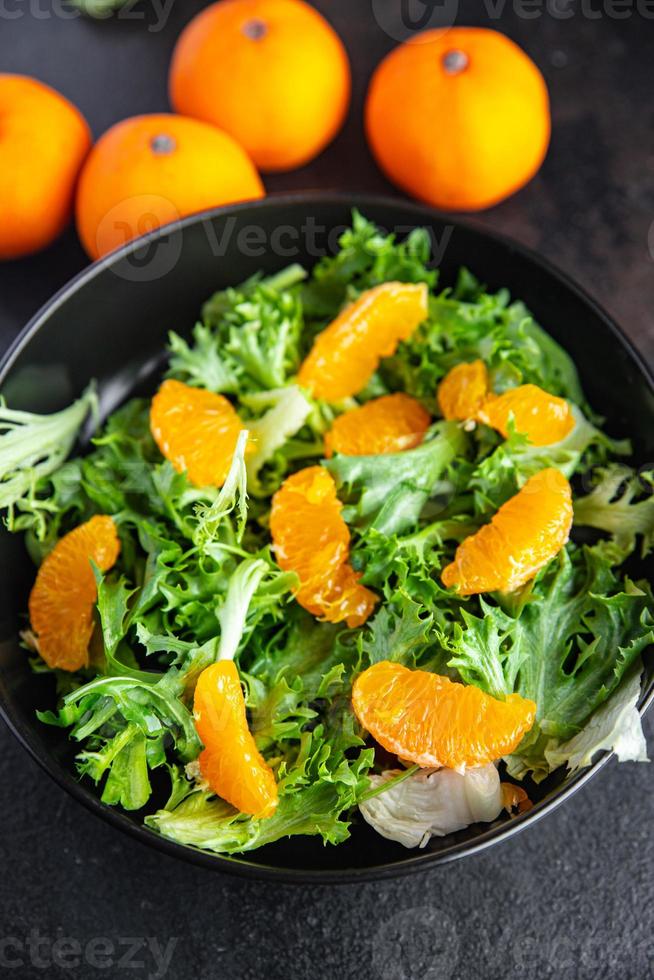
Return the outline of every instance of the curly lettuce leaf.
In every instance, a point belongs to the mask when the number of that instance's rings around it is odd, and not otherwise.
[[[217,548],[228,546],[239,546],[242,540],[247,520],[247,475],[245,458],[249,435],[248,430],[243,430],[239,435],[226,479],[217,496],[210,502],[200,502],[195,507],[195,524],[192,535],[195,546],[204,554],[215,554]],[[236,518],[233,524],[229,519],[235,512]]]
[[[48,415],[12,410],[0,399],[0,508],[8,509],[7,524],[10,531],[32,530],[41,541],[45,537],[47,528],[46,516],[56,511],[56,506],[52,499],[37,492],[39,483],[56,472],[67,458],[86,418],[97,413],[98,405],[94,387],[90,386],[78,400],[61,411]]]
[[[532,318],[521,302],[511,302],[507,289],[489,295],[468,270],[462,270],[456,287],[431,298],[429,319],[417,329],[410,339],[400,344],[395,355],[384,363],[382,374],[393,389],[398,388],[420,399],[437,411],[435,396],[438,384],[451,368],[463,361],[481,359],[488,365],[492,390],[499,392],[518,384],[533,383],[555,394],[562,396],[583,407],[585,403],[576,368],[571,358]]]
[[[66,696],[58,713],[47,712],[39,713],[40,719],[47,723],[71,728],[70,737],[87,745],[77,756],[78,771],[98,783],[104,780],[102,801],[111,805],[120,804],[125,810],[135,810],[145,806],[152,793],[149,772],[166,764],[166,743],[169,738],[179,759],[190,761],[197,757],[201,747],[190,712],[181,699],[184,688],[184,678],[180,672],[173,669],[164,674],[153,674],[149,680],[126,676],[99,677]]]
[[[467,445],[467,437],[458,423],[444,422],[434,426],[423,443],[414,449],[399,453],[391,453],[375,456],[337,456],[323,463],[334,478],[340,495],[347,501],[343,513],[345,520],[361,531],[371,527],[388,536],[399,533],[416,524],[427,500],[438,488],[438,482],[457,455],[464,453]]]
[[[569,554],[565,549],[520,596],[507,601],[505,610],[482,601],[482,617],[464,614],[465,627],[458,627],[449,642],[453,655],[448,664],[465,680],[499,697],[515,691],[537,703],[536,723],[507,762],[510,774],[520,778],[530,771],[539,780],[551,770],[544,751],[552,738],[565,741],[579,732],[597,709],[613,694],[627,671],[654,640],[654,602],[647,586],[618,578],[603,550],[584,548]]]
[[[511,423],[508,438],[504,440],[473,469],[468,477],[468,486],[474,491],[476,510],[480,513],[492,512],[517,492],[532,475],[544,468],[556,467],[569,479],[578,471],[587,469],[599,459],[605,459],[610,454],[626,454],[630,452],[629,442],[612,440],[587,420],[581,411],[573,404],[572,409],[576,424],[571,432],[560,442],[543,446],[533,446],[524,435],[517,433]]]
[[[300,266],[291,266],[286,270],[268,279],[254,278],[239,286],[215,294],[204,304],[201,323],[195,324],[190,343],[174,332],[169,335],[170,374],[181,381],[217,392],[240,394],[282,387],[300,364],[300,343],[304,325],[302,307],[299,300],[298,286],[306,274]]]
[[[610,698],[596,710],[582,730],[567,741],[551,740],[545,748],[545,757],[552,770],[564,764],[571,774],[591,764],[599,751],[614,751],[619,761],[648,762],[647,749],[640,714],[637,707],[641,692],[641,667],[637,662]]]
[[[357,798],[357,788],[323,781],[305,787],[297,792],[280,796],[278,805],[273,815],[265,820],[260,820],[241,814],[228,804],[207,792],[199,790],[193,793],[171,810],[163,809],[145,818],[145,824],[171,840],[221,854],[243,853],[292,835],[320,835],[325,843],[339,844],[349,837],[349,821],[341,816],[355,805]],[[363,776],[362,785],[367,785],[367,779]]]
[[[576,525],[591,527],[610,534],[620,552],[624,555],[630,554],[636,547],[637,537],[641,537],[641,557],[646,557],[654,543],[654,498],[652,491],[654,484],[654,472],[648,471],[638,474],[632,468],[616,464],[600,469],[597,484],[589,494],[576,498],[574,502],[574,521]]]
[[[212,391],[236,394],[280,388],[297,369],[300,362],[300,344],[303,331],[303,312],[297,287],[306,274],[299,266],[292,266],[275,277],[250,280],[238,287],[215,294],[203,307],[203,322],[195,327],[190,344],[174,332],[170,335],[169,346],[171,353],[170,374],[186,383],[205,387]]]
[[[370,622],[366,631],[361,634],[360,648],[368,666],[384,661],[396,661],[408,666],[415,666],[417,657],[429,644],[433,617],[425,612],[423,607],[408,596],[399,595],[395,602],[382,606]]]
[[[247,458],[247,475],[249,487],[253,493],[264,495],[277,487],[262,484],[260,473],[265,464],[272,460],[276,453],[283,451],[289,439],[297,434],[304,425],[313,410],[312,404],[297,385],[289,385],[283,388],[264,393],[266,409],[264,414],[248,424],[254,447],[252,454]],[[322,451],[322,443],[314,443],[307,448],[308,454],[320,455]],[[245,402],[252,409],[254,396]],[[256,403],[261,405],[261,395]]]
[[[347,301],[354,299],[361,292],[386,281],[425,282],[433,289],[438,273],[431,265],[431,243],[427,229],[413,229],[402,242],[393,234],[386,234],[354,209],[352,215],[352,227],[345,230],[339,239],[339,248],[335,255],[322,258],[313,269],[310,279],[302,288],[301,295],[306,319],[317,320],[321,327],[325,320],[333,319]]]

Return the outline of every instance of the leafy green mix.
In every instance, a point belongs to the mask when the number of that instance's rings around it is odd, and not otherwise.
[[[118,566],[105,577],[97,571],[99,636],[87,671],[73,677],[57,672],[62,699],[57,711],[41,713],[42,722],[64,726],[79,745],[79,773],[101,785],[104,802],[144,811],[146,823],[174,840],[223,853],[242,852],[291,834],[319,834],[331,844],[347,839],[350,818],[379,763],[350,709],[350,686],[356,673],[383,658],[443,673],[501,697],[515,690],[538,703],[537,723],[507,763],[511,776],[543,778],[552,768],[615,743],[621,732],[597,723],[597,745],[589,719],[610,698],[617,704],[654,633],[654,605],[648,584],[628,579],[620,567],[637,546],[647,551],[654,537],[651,474],[639,475],[613,458],[628,453],[629,445],[610,440],[590,417],[572,360],[504,290],[491,295],[464,269],[454,289],[435,292],[437,272],[429,266],[429,238],[421,229],[399,243],[356,214],[336,256],[322,259],[309,276],[298,265],[212,296],[189,340],[170,335],[170,376],[230,396],[257,444],[247,462],[242,434],[225,487],[195,489],[162,458],[149,432],[148,401],[133,399],[107,419],[87,455],[62,462],[94,397],[89,394],[58,416],[41,417],[0,409],[0,495],[11,530],[25,532],[31,556],[38,563],[64,533],[97,512],[114,516],[123,546]],[[535,448],[514,431],[506,441],[482,425],[468,432],[456,423],[435,421],[421,447],[398,454],[322,460],[322,437],[335,415],[357,403],[317,404],[292,381],[317,332],[361,291],[387,280],[426,281],[431,288],[429,319],[381,367],[358,401],[399,389],[415,396],[436,416],[435,387],[454,364],[481,357],[489,369],[495,391],[530,382],[573,402],[577,425],[560,445]],[[367,625],[355,630],[318,622],[293,601],[296,578],[276,566],[267,527],[271,495],[289,473],[320,461],[334,476],[352,534],[352,562],[382,600]],[[537,470],[551,464],[593,490],[575,500],[575,523],[601,531],[593,545],[574,540],[519,594],[461,598],[442,587],[439,573],[461,540],[475,530]],[[239,813],[186,774],[202,748],[192,720],[192,693],[198,673],[219,656],[235,655],[246,690],[251,729],[279,784],[280,803],[273,817],[261,821]],[[163,809],[153,808],[152,793],[168,779],[170,796]],[[629,705],[638,695],[631,679]]]

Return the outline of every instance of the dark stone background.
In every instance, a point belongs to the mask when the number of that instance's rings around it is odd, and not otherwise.
[[[295,888],[250,883],[191,867],[145,849],[94,818],[50,782],[4,730],[0,731],[0,897],[0,975],[10,977],[155,977],[157,965],[148,942],[176,940],[166,976],[183,980],[291,980],[317,977],[326,980],[447,980],[451,978],[578,978],[639,980],[654,975],[651,773],[647,766],[609,764],[597,778],[559,810],[517,838],[475,857],[406,879],[360,886]],[[559,0],[557,18],[544,2],[445,0],[435,7],[459,12],[457,23],[494,25],[518,41],[539,64],[551,88],[554,125],[552,148],[542,171],[526,190],[477,219],[534,247],[566,269],[596,296],[649,357],[654,356],[654,278],[648,238],[654,214],[654,110],[652,101],[654,21],[654,5],[623,0]],[[4,0],[0,5],[0,70],[32,74],[58,88],[78,104],[97,134],[127,114],[166,110],[166,72],[172,46],[182,27],[203,4],[198,0],[176,0],[164,29],[157,31],[153,0],[142,0],[129,16],[99,23],[62,17],[50,0]],[[383,29],[398,0],[322,0],[316,5],[329,16],[349,48],[354,72],[354,99],[348,124],[331,148],[304,170],[266,180],[269,189],[334,188],[393,192],[372,163],[361,132],[362,98],[371,69],[395,42]],[[0,346],[5,347],[36,308],[86,262],[72,231],[44,255],[0,267]],[[74,945],[52,944],[68,937],[82,946],[81,964]],[[127,964],[131,936],[142,945]]]

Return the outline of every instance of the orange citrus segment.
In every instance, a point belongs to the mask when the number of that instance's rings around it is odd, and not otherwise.
[[[481,359],[470,363],[460,363],[450,370],[438,387],[437,398],[438,404],[444,418],[448,420],[459,420],[464,421],[477,418],[478,414],[489,394],[489,380],[487,368]]]
[[[260,818],[270,817],[278,804],[278,792],[274,774],[259,752],[248,727],[245,701],[237,669],[233,661],[223,660],[205,668],[199,676],[194,697],[194,714],[196,730],[205,748],[199,757],[200,771],[214,792],[242,812]]]
[[[535,385],[527,384],[508,390],[501,395],[488,398],[478,413],[478,420],[497,430],[506,438],[509,434],[508,422],[513,417],[516,432],[527,435],[532,445],[541,446],[558,442],[566,437],[574,427],[575,423],[569,404],[565,399],[552,395]]]
[[[404,451],[420,444],[430,423],[430,416],[418,401],[406,394],[399,393],[380,397],[338,417],[325,437],[325,456],[329,458],[336,452],[346,455],[373,455]]]
[[[298,603],[314,615],[330,622],[346,621],[349,627],[361,625],[368,618],[378,598],[359,582],[360,575],[354,571],[348,561],[350,538],[349,530],[340,513],[342,505],[338,499],[333,478],[322,466],[314,466],[302,470],[287,478],[273,497],[270,524],[274,550],[278,564],[283,570],[296,572],[301,583],[295,595]]]
[[[571,489],[566,477],[556,468],[546,468],[530,478],[518,493],[501,506],[489,523],[463,541],[458,547],[453,561],[442,571],[442,581],[447,587],[458,586],[460,593],[466,595],[499,590],[511,591],[523,585],[557,554],[568,540],[573,517]]]
[[[516,431],[527,436],[532,444],[538,446],[553,444],[565,438],[574,427],[575,421],[569,404],[566,400],[550,394],[536,385],[525,384],[495,396],[490,390],[488,372],[483,361],[477,360],[471,363],[462,363],[451,369],[438,387],[437,400],[444,418],[464,421],[470,419],[483,423],[497,430],[506,438],[509,434],[509,421],[513,419]]]
[[[403,759],[424,767],[441,766],[459,770],[469,767],[482,766],[511,753],[534,723],[537,705],[517,694],[510,694],[503,702],[483,692],[475,686],[465,686],[440,675],[421,670],[411,670],[397,663],[382,661],[362,672],[354,682],[352,694],[353,709],[359,721],[381,746]]]
[[[29,612],[31,629],[35,636],[39,653],[48,666],[74,672],[88,664],[88,649],[93,629],[93,608],[97,599],[97,589],[91,561],[103,572],[108,571],[116,562],[120,549],[120,544],[113,520],[107,516],[95,516],[60,539],[41,564],[29,598]]]
[[[362,293],[356,301],[344,309],[335,320],[318,335],[298,374],[298,383],[307,389],[317,398],[333,402],[355,395],[364,388],[377,368],[381,359],[394,353],[399,341],[409,338],[415,329],[428,316],[428,289],[425,283],[414,284],[395,282],[387,282]]]
[[[229,470],[238,437],[244,426],[230,402],[221,395],[171,379],[165,380],[152,400],[150,415],[151,432],[163,456],[170,461],[178,472],[186,471],[189,480],[196,486],[222,486]]]
[[[525,812],[533,808],[533,804],[523,788],[507,782],[501,782],[500,787],[503,808],[510,814],[515,810],[519,812]]]

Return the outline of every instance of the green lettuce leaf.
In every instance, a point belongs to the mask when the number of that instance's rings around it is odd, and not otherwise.
[[[468,478],[468,485],[474,491],[476,508],[479,513],[493,512],[517,492],[532,475],[548,466],[558,468],[569,480],[578,471],[585,471],[593,466],[598,459],[605,459],[610,454],[626,454],[630,452],[629,442],[611,440],[587,420],[581,411],[573,404],[572,409],[575,420],[575,427],[564,439],[557,443],[543,446],[533,446],[524,435],[516,433],[514,427],[510,425],[509,437],[503,441],[472,470]]]
[[[205,387],[212,391],[239,394],[282,387],[298,367],[300,360],[300,341],[303,330],[303,315],[298,289],[305,272],[298,266],[293,266],[274,277],[250,280],[238,287],[215,294],[203,307],[203,322],[195,327],[191,344],[174,333],[170,335],[169,345],[171,353],[170,374],[186,383]]]
[[[352,216],[352,227],[345,230],[339,239],[339,249],[335,255],[322,258],[314,268],[310,279],[302,288],[301,297],[306,319],[318,321],[314,331],[324,326],[324,322],[334,318],[346,302],[354,299],[361,292],[386,281],[425,282],[432,288],[436,283],[437,273],[431,266],[431,243],[427,229],[414,229],[402,242],[393,234],[386,234],[354,209]]]
[[[375,456],[337,456],[323,463],[334,478],[340,495],[346,499],[343,517],[360,531],[371,527],[386,535],[397,534],[415,525],[428,499],[440,489],[438,483],[456,456],[465,452],[468,439],[458,423],[444,422],[434,426],[423,443],[417,448],[399,453],[391,453]]]
[[[174,669],[164,675],[152,674],[150,681],[129,676],[99,677],[67,695],[57,713],[46,712],[38,714],[42,721],[64,727],[72,726],[70,734],[73,739],[86,742],[86,747],[77,756],[78,771],[99,784],[104,778],[103,801],[111,805],[120,804],[124,809],[133,810],[144,807],[151,795],[150,771],[166,763],[166,739],[171,740],[178,758],[189,761],[197,757],[201,747],[190,712],[181,699],[184,688],[184,676]]]
[[[487,293],[467,270],[463,270],[454,291],[446,290],[431,300],[429,319],[417,329],[410,339],[400,344],[395,355],[384,362],[381,373],[391,388],[403,390],[420,399],[437,411],[436,392],[439,383],[451,368],[462,362],[482,359],[489,368],[491,388],[498,393],[517,384],[533,383],[555,394],[562,396],[583,407],[584,399],[575,366],[568,354],[535,322],[521,302],[512,302],[506,289],[494,294]]]
[[[537,703],[537,722],[507,762],[510,774],[519,778],[530,772],[539,780],[550,772],[545,751],[551,739],[566,741],[581,730],[596,709],[613,694],[625,674],[654,639],[654,602],[647,586],[619,579],[602,549],[582,548],[569,553],[564,550],[521,595],[507,599],[505,610],[482,601],[482,617],[464,614],[465,627],[458,627],[450,643],[453,655],[449,662],[466,683],[473,683],[497,697],[515,691]]]
[[[21,531],[33,528],[38,538],[43,539],[47,531],[46,515],[57,510],[52,500],[38,494],[38,484],[61,467],[71,450],[82,426],[89,413],[96,415],[98,406],[94,388],[92,384],[79,399],[64,410],[48,415],[12,410],[0,399],[0,507],[8,510],[7,523],[10,530]],[[22,511],[28,516],[20,516]]]
[[[357,800],[357,789],[328,782],[317,782],[291,794],[281,796],[278,806],[271,817],[260,820],[241,814],[228,804],[205,791],[196,791],[171,810],[163,809],[145,819],[147,825],[172,840],[216,853],[227,854],[243,853],[292,835],[320,835],[325,843],[338,844],[349,837],[349,822],[340,815],[354,806]],[[362,783],[367,786],[367,778]]]
[[[652,493],[654,482],[654,472],[648,471],[638,474],[629,467],[614,464],[598,471],[598,483],[588,495],[574,499],[574,521],[576,525],[592,527],[610,534],[620,552],[626,555],[635,550],[637,538],[641,536],[641,556],[645,557],[651,549],[654,542],[654,497]]]
[[[610,699],[599,707],[582,730],[567,741],[551,740],[545,748],[545,757],[552,770],[564,764],[571,774],[591,764],[599,751],[615,751],[619,761],[631,761],[644,762],[648,761],[646,744],[640,715],[637,706],[641,692],[641,663],[637,662],[624,678]]]
[[[313,410],[312,404],[300,389],[294,384],[287,387],[264,393],[264,404],[267,408],[264,414],[248,424],[253,443],[253,451],[247,461],[247,471],[248,485],[252,492],[261,495],[269,495],[278,485],[263,485],[260,478],[260,472],[266,463],[272,460],[276,453],[284,448],[291,437],[295,436],[304,425]],[[309,454],[322,455],[322,444],[313,443],[308,449]],[[252,408],[255,395],[245,402]],[[256,402],[261,405],[261,394]]]

